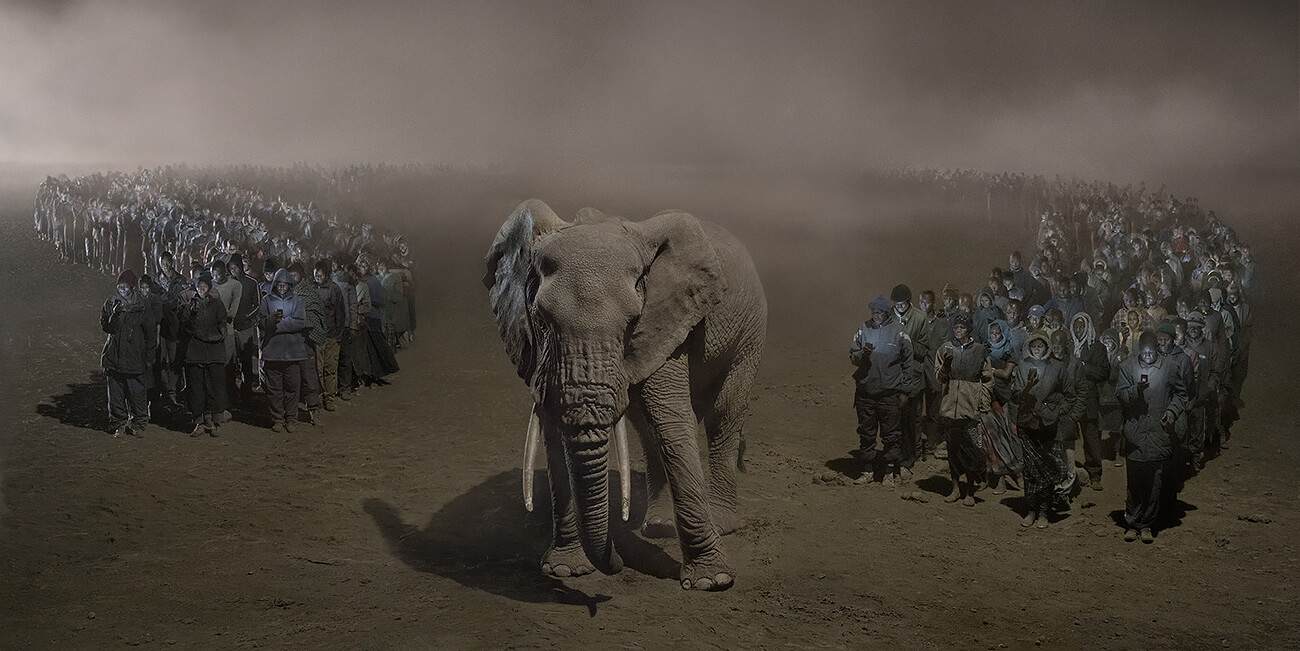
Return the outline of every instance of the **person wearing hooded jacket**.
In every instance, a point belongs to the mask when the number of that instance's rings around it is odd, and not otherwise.
[[[261,338],[261,353],[274,432],[292,432],[292,423],[297,420],[297,407],[303,381],[301,370],[303,365],[312,355],[306,342],[307,318],[303,299],[293,291],[295,282],[288,269],[279,269],[273,279],[273,291],[263,298],[259,306],[257,321]]]
[[[1105,346],[1097,341],[1091,314],[1079,312],[1071,319],[1070,334],[1072,340],[1073,358],[1077,360],[1082,374],[1079,386],[1083,407],[1078,425],[1084,447],[1084,467],[1089,477],[1089,485],[1095,490],[1101,490],[1103,453],[1100,429],[1100,386],[1110,378],[1110,363]]]
[[[901,447],[902,427],[901,403],[907,383],[912,376],[913,346],[895,317],[890,301],[882,294],[870,300],[871,319],[859,327],[850,348],[850,361],[856,368],[854,375],[856,386],[854,402],[858,418],[859,448],[853,452],[864,464],[863,474],[855,483],[874,482],[877,458],[876,442],[878,431],[886,466],[882,482],[892,487],[902,482],[899,465],[903,458]]]
[[[142,437],[150,417],[149,413],[145,379],[153,336],[150,331],[153,324],[145,301],[136,288],[137,278],[132,270],[125,269],[117,277],[117,292],[107,299],[101,309],[101,329],[108,334],[101,355],[101,364],[106,374],[109,418],[108,429],[116,439],[124,433]]]
[[[923,368],[931,362],[932,347],[925,313],[912,304],[912,290],[905,284],[898,284],[891,291],[891,301],[895,317],[912,344],[913,360],[911,375],[905,379],[901,404],[903,438],[901,450],[900,472],[905,480],[910,475],[916,459],[924,453],[923,428],[922,420],[924,408],[923,401],[926,378]]]
[[[1154,542],[1153,527],[1158,516],[1163,488],[1162,483],[1166,468],[1173,455],[1173,427],[1185,407],[1188,393],[1174,360],[1159,354],[1155,334],[1147,332],[1139,337],[1137,354],[1127,360],[1120,366],[1117,384],[1117,395],[1124,409],[1124,435],[1129,444],[1124,539],[1129,542],[1141,538],[1144,543]]]
[[[1049,339],[1042,331],[1033,331],[1028,337],[1025,354],[1016,368],[1012,380],[1012,401],[1016,408],[1016,426],[1024,442],[1025,456],[1023,475],[1025,496],[1029,507],[1021,526],[1048,527],[1047,514],[1055,506],[1057,485],[1061,483],[1057,458],[1056,428],[1061,417],[1066,414],[1073,401],[1073,395],[1066,393],[1072,389],[1067,382],[1065,364],[1051,357]]]

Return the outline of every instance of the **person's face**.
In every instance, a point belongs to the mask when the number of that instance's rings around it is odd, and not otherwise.
[[[1225,283],[1230,283],[1233,279],[1235,273],[1231,267],[1226,267],[1221,270],[1221,277]]]
[[[1002,284],[1004,289],[1009,290],[1014,287],[1014,278],[1002,278]]]
[[[159,267],[169,274],[173,273],[174,267],[174,261],[171,257],[159,257]]]
[[[1189,322],[1186,330],[1188,339],[1192,341],[1199,341],[1203,335],[1203,325],[1196,322]]]
[[[243,273],[243,267],[236,263],[232,262],[227,267],[229,274],[230,275],[237,278]]]
[[[1003,334],[1001,326],[995,323],[990,325],[988,335],[989,342],[996,344],[1001,342],[1003,338]]]
[[[1032,277],[1037,280],[1041,280],[1043,276],[1043,270],[1039,267],[1031,267],[1030,272]]]
[[[145,296],[149,295],[151,291],[151,286],[149,282],[142,280],[138,282],[137,288],[140,293]]]
[[[1059,330],[1063,325],[1061,321],[1053,312],[1045,316],[1047,327],[1052,330]]]
[[[1138,307],[1138,301],[1137,296],[1131,292],[1126,292],[1124,295],[1124,306],[1127,308],[1134,308]]]
[[[1176,313],[1181,317],[1185,319],[1190,312],[1190,307],[1186,301],[1181,299],[1176,302]]]
[[[970,296],[964,296],[959,299],[959,309],[963,310],[968,312],[972,310],[972,302]]]
[[[383,264],[384,263],[380,263],[375,265],[375,270],[376,274],[381,275],[387,273],[388,269],[387,265]]]
[[[314,281],[318,284],[323,284],[327,281],[327,276],[325,272],[319,268],[313,269],[313,277]]]
[[[1039,339],[1036,339],[1029,344],[1029,350],[1032,356],[1037,358],[1041,358],[1045,357],[1048,351],[1048,345]]]
[[[1014,254],[1010,254],[1009,257],[1009,262],[1008,262],[1010,270],[1020,270],[1022,263],[1022,257]]]
[[[1081,319],[1075,319],[1072,324],[1072,331],[1075,337],[1079,339],[1083,338],[1086,332],[1086,323]]]
[[[278,295],[283,296],[287,296],[291,288],[290,283],[284,282],[277,282],[275,285],[275,290]]]
[[[923,294],[918,298],[918,308],[924,313],[929,313],[933,307],[933,299],[928,296]]]
[[[1031,314],[1027,319],[1027,325],[1029,330],[1035,330],[1041,327],[1042,323],[1042,318]]]
[[[992,306],[992,300],[987,293],[982,293],[979,297],[979,302],[980,306],[986,308]]]
[[[872,320],[874,324],[879,325],[883,324],[887,315],[887,312],[883,311],[872,310]]]
[[[953,331],[955,338],[959,341],[965,341],[969,334],[969,330],[964,323],[958,323],[953,325]]]
[[[952,312],[956,306],[956,298],[951,295],[944,295],[942,300],[943,302],[943,307],[945,312]]]
[[[206,282],[201,282],[196,284],[196,293],[198,297],[202,298],[206,298],[210,290],[210,286]]]
[[[1006,312],[1009,323],[1014,324],[1020,322],[1021,317],[1019,304],[1010,303],[1012,304],[1008,304]]]
[[[117,290],[119,295],[124,297],[129,296],[132,290],[132,286],[128,283],[117,283]]]
[[[1157,348],[1148,345],[1141,348],[1139,352],[1139,357],[1142,362],[1149,365],[1154,363],[1158,354]]]
[[[302,274],[296,271],[291,271],[290,274],[293,279],[295,284],[302,282]]]
[[[1230,305],[1237,305],[1240,301],[1240,293],[1235,291],[1228,291],[1226,295],[1227,301]]]
[[[1176,333],[1175,338],[1175,342],[1184,340],[1186,337],[1186,330],[1185,326],[1176,323],[1174,327]]]
[[[1064,335],[1064,333],[1059,331],[1051,337],[1050,350],[1052,356],[1058,359],[1064,359],[1067,350],[1066,337],[1057,335]]]
[[[1000,279],[992,277],[990,277],[987,283],[987,287],[991,290],[996,291],[1001,287]]]
[[[1152,292],[1148,292],[1145,297],[1145,307],[1149,308],[1153,308],[1157,306],[1158,302],[1156,295]]]
[[[1126,322],[1130,329],[1136,330],[1140,325],[1140,315],[1134,312],[1131,312],[1127,314]]]
[[[214,264],[210,266],[215,281],[218,283],[224,282],[227,275],[227,265],[223,264]]]
[[[1157,346],[1160,352],[1167,353],[1171,350],[1174,339],[1174,336],[1164,332],[1160,332],[1156,334]]]

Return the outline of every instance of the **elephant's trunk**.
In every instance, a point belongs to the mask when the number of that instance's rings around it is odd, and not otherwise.
[[[569,431],[563,438],[571,476],[580,537],[589,559],[597,569],[607,574],[613,574],[622,570],[622,562],[614,547],[609,531],[609,490],[608,465],[610,428],[590,428]]]

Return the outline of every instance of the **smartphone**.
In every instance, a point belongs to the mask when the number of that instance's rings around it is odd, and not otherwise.
[[[1141,383],[1148,383],[1148,374],[1143,373],[1145,374],[1141,374],[1140,379]]]
[[[283,316],[283,310],[282,308],[276,310],[276,316],[282,318]]]

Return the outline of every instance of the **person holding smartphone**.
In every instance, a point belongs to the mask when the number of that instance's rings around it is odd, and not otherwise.
[[[1021,523],[1023,527],[1036,526],[1041,529],[1049,525],[1048,515],[1056,507],[1057,487],[1064,479],[1058,459],[1057,424],[1074,403],[1074,383],[1068,381],[1066,364],[1050,356],[1050,340],[1042,331],[1032,331],[1026,343],[1026,353],[1015,369],[1012,379],[1012,404],[1015,409],[1015,421],[1024,445],[1023,477],[1025,497],[1029,508]]]
[[[261,353],[272,422],[272,431],[279,433],[291,433],[298,416],[298,402],[303,382],[301,368],[312,354],[306,342],[307,319],[305,305],[302,298],[294,293],[294,278],[287,269],[279,269],[274,276],[273,291],[262,299],[259,306],[257,322],[261,338]]]
[[[1120,365],[1115,389],[1124,414],[1123,431],[1128,446],[1127,463],[1127,491],[1124,540],[1131,541],[1141,538],[1145,544],[1154,541],[1153,528],[1159,513],[1163,479],[1173,454],[1174,439],[1173,429],[1188,401],[1188,391],[1183,377],[1173,360],[1159,353],[1156,335],[1147,331],[1139,337],[1136,354]]]
[[[118,275],[116,292],[105,301],[101,311],[101,329],[108,334],[101,355],[101,363],[107,382],[109,421],[108,430],[116,438],[126,434],[142,436],[150,419],[145,380],[153,337],[149,331],[152,322],[148,318],[146,302],[137,290],[137,277],[131,269],[125,269]]]

